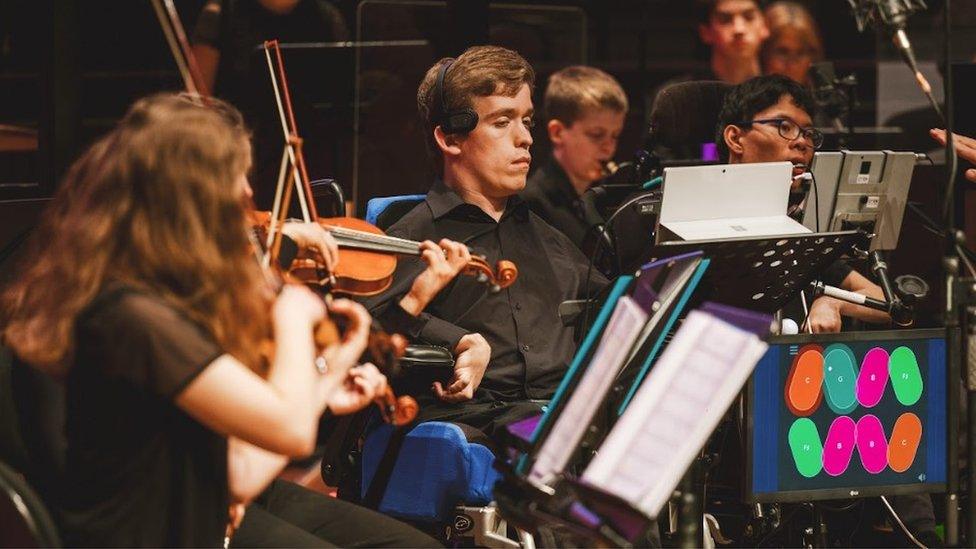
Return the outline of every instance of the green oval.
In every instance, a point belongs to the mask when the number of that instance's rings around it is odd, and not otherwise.
[[[916,404],[919,400],[923,392],[923,380],[915,353],[909,348],[903,346],[897,348],[891,353],[889,364],[889,378],[897,399],[902,405],[909,406]]]
[[[822,468],[823,454],[823,448],[816,424],[808,418],[798,418],[791,426],[788,433],[788,441],[797,470],[804,477],[811,478],[819,474]]]

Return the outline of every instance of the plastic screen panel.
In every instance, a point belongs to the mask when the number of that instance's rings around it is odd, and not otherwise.
[[[749,490],[754,501],[794,501],[941,491],[946,480],[946,384],[945,343],[941,329],[774,337],[769,350],[757,366],[749,392]]]

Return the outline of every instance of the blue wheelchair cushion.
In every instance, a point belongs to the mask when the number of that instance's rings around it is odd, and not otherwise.
[[[491,503],[494,484],[502,477],[492,466],[495,457],[485,445],[469,443],[458,426],[450,423],[431,421],[416,426],[404,439],[378,510],[385,514],[405,519],[428,522],[443,522],[452,519],[454,507],[460,503],[475,506]],[[387,447],[394,428],[389,425],[381,425],[366,437],[362,457],[363,472],[362,497],[364,497]]]
[[[404,195],[372,198],[367,203],[365,219],[368,223],[375,225],[380,215],[384,211],[392,204],[397,202],[408,201],[418,202],[423,201],[427,196],[423,194],[418,194],[414,195]]]

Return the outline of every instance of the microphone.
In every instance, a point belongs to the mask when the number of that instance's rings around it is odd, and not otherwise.
[[[923,0],[847,0],[853,9],[859,32],[863,32],[867,26],[874,26],[884,31],[892,40],[899,52],[914,74],[916,80],[922,90],[930,99],[941,117],[942,113],[931,94],[931,85],[919,70],[913,49],[906,32],[907,20],[914,13],[928,8]]]
[[[872,25],[880,25],[891,33],[901,30],[905,30],[908,18],[916,12],[928,8],[923,0],[847,0],[853,10],[859,32],[863,32],[866,27]]]
[[[838,81],[833,62],[826,61],[812,64],[808,72],[812,87],[813,97],[819,109],[828,117],[837,131],[844,131],[844,126],[842,120],[848,117],[850,109],[850,102],[857,84],[856,76],[850,75]]]

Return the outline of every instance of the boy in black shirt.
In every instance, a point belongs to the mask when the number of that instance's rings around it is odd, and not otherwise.
[[[428,71],[418,90],[418,107],[427,132],[428,145],[439,176],[425,200],[387,230],[391,235],[420,240],[450,238],[486,255],[490,265],[500,259],[513,260],[521,272],[515,285],[493,295],[471,278],[457,278],[422,312],[411,305],[406,286],[421,263],[401,259],[391,289],[369,302],[370,307],[390,330],[448,348],[457,356],[452,379],[432,383],[414,377],[412,389],[421,404],[420,419],[461,422],[490,434],[511,421],[540,412],[539,401],[551,398],[575,351],[572,330],[562,325],[557,313],[560,302],[587,294],[587,261],[571,241],[532,213],[517,195],[524,187],[530,162],[531,128],[534,111],[530,95],[535,73],[520,55],[503,47],[472,47],[456,59],[442,59]],[[595,292],[606,282],[594,272],[588,290]]]
[[[532,211],[567,236],[583,251],[589,228],[602,222],[598,212],[591,210],[580,198],[594,182],[605,176],[605,165],[613,158],[628,109],[627,97],[620,85],[612,76],[596,68],[584,66],[571,66],[550,75],[544,98],[545,114],[548,120],[546,127],[552,146],[552,154],[529,179],[522,195]]]

